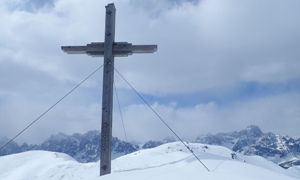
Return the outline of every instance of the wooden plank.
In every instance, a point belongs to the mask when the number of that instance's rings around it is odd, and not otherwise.
[[[157,51],[157,45],[132,45],[131,43],[123,42],[113,43],[113,55],[116,57],[125,57],[134,53],[152,53],[156,51]],[[92,44],[88,44],[85,46],[63,46],[62,49],[65,52],[69,54],[87,54],[93,56],[100,56],[100,57],[104,56],[104,43],[90,43]]]
[[[153,53],[157,51],[157,45],[133,45],[131,50],[133,54],[134,53]]]
[[[65,52],[69,54],[85,54],[87,50],[87,46],[62,46],[61,49]]]
[[[111,173],[111,157],[112,129],[113,97],[114,65],[113,46],[115,35],[115,14],[116,10],[114,4],[108,4],[106,7],[105,33],[104,52],[104,59],[103,80],[103,84],[102,107],[102,115],[101,138],[101,143],[100,166],[100,176]]]

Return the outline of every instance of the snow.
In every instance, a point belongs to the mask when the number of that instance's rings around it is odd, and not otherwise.
[[[280,167],[276,164],[261,157],[255,156],[246,156],[238,154],[236,159],[231,158],[232,151],[224,147],[194,143],[189,145],[197,155],[208,167],[211,171],[207,172],[205,168],[187,151],[183,145],[177,142],[162,145],[155,148],[138,151],[115,159],[112,163],[112,174],[99,177],[99,162],[93,163],[80,163],[69,156],[64,154],[44,151],[33,151],[0,157],[0,179],[17,180],[59,180],[81,180],[85,179],[92,180],[112,180],[116,179],[129,180],[151,179],[160,180],[164,180],[168,179],[173,180],[181,179],[196,180],[202,179],[211,180],[225,179],[236,180],[290,180],[296,180],[300,179],[300,168],[296,167],[286,170]]]

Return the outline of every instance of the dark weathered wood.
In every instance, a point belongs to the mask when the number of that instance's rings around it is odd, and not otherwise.
[[[103,83],[102,106],[102,115],[101,138],[101,143],[100,166],[100,176],[111,173],[111,156],[112,124],[113,102],[113,92],[114,70],[114,65],[113,46],[115,35],[115,12],[116,10],[114,4],[108,4],[106,7],[105,33],[104,52],[104,60],[103,79]]]
[[[157,51],[157,45],[133,45],[132,48],[132,53],[153,53]]]
[[[92,56],[104,56],[103,83],[102,106],[102,117],[101,136],[101,140],[100,171],[100,175],[110,174],[111,170],[111,157],[112,123],[113,101],[113,92],[114,70],[114,57],[121,57],[130,55],[134,53],[154,53],[157,49],[157,45],[133,45],[127,42],[114,42],[115,34],[115,14],[116,10],[114,4],[108,4],[106,7],[105,34],[105,42],[93,42],[84,46],[62,46],[61,49],[65,52],[69,54],[86,54]]]
[[[62,46],[61,49],[65,52],[69,54],[85,54],[88,48],[87,46]]]
[[[113,44],[113,55],[116,57],[125,57],[133,54],[134,53],[152,53],[156,51],[157,49],[157,45],[132,45],[131,43],[123,42],[118,42]],[[98,43],[94,42],[96,43],[87,44],[86,46],[63,46],[62,49],[65,52],[69,54],[87,54],[89,55],[99,57],[97,56],[103,57],[104,55],[104,43]]]

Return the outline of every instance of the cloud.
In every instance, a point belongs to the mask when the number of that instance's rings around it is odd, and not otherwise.
[[[299,24],[291,20],[300,16],[296,8],[292,8],[297,6],[288,2],[276,1],[266,1],[270,3],[261,4],[257,1],[250,2],[232,1],[214,1],[202,1],[197,5],[193,5],[189,4],[168,10],[160,14],[159,17],[138,20],[135,22],[139,28],[131,29],[131,32],[123,35],[122,37],[131,37],[128,39],[134,39],[137,34],[159,44],[159,48],[158,53],[152,56],[136,57],[132,57],[134,63],[130,64],[122,61],[130,78],[137,82],[139,89],[145,92],[154,94],[161,93],[170,93],[193,92],[213,88],[225,88],[234,84],[245,81],[264,82],[281,82],[295,78],[299,78],[299,63],[296,58],[299,57],[299,44],[297,32],[300,28]],[[272,3],[272,8],[265,8]],[[156,83],[159,78],[163,83]],[[138,14],[139,18],[144,16]],[[128,22],[124,20],[120,22]],[[156,68],[148,68],[153,66]]]
[[[223,107],[215,102],[211,102],[200,104],[190,107],[182,107],[172,104],[164,105],[156,103],[152,105],[160,114],[164,119],[179,135],[185,139],[192,140],[199,135],[208,133],[227,132],[242,129],[249,125],[255,124],[262,127],[263,131],[269,132],[269,131],[286,135],[288,135],[299,137],[298,127],[299,123],[298,118],[300,114],[299,103],[293,100],[300,98],[299,94],[284,94],[277,96],[262,98],[258,100],[242,101],[234,103],[229,106]],[[144,141],[151,139],[162,139],[165,137],[175,137],[146,106],[140,105],[131,105],[125,109],[125,119],[124,119],[129,139]],[[119,137],[123,137],[121,129],[118,132]],[[116,121],[117,122],[121,121],[117,116]],[[118,123],[119,128],[122,126]]]
[[[156,102],[155,107],[165,115],[171,125],[187,138],[203,133],[241,128],[251,123],[259,124],[265,129],[299,136],[294,129],[298,125],[295,119],[299,116],[298,89],[289,87],[299,87],[300,71],[299,48],[300,13],[298,9],[300,2],[292,0],[283,1],[279,0],[251,1],[225,0],[195,0],[157,1],[124,0],[115,2],[117,9],[116,40],[131,42],[135,44],[158,44],[158,52],[153,54],[134,55],[127,58],[116,58],[115,65],[132,84],[148,98],[152,98],[152,102]],[[4,0],[0,2],[0,80],[1,135],[12,136],[27,123],[88,74],[102,63],[102,59],[79,55],[72,56],[62,53],[60,45],[81,45],[96,41],[104,41],[104,18],[106,1],[89,0],[84,2],[77,0],[36,1]],[[24,136],[24,140],[38,141],[55,132],[82,132],[100,126],[102,75],[100,71],[73,96],[56,109],[30,132]],[[140,140],[170,135],[157,124],[152,124],[152,118],[132,95],[128,87],[116,77],[116,84],[119,89],[131,139],[138,138],[134,135],[139,133]],[[115,113],[115,135],[122,136],[118,115]],[[257,88],[263,87],[264,92],[259,95],[251,96],[252,84]],[[180,97],[183,102],[185,97],[189,97],[186,104],[174,97]],[[283,126],[281,119],[286,119],[285,128],[277,129]],[[277,122],[271,125],[264,123],[273,120]],[[277,93],[276,87],[282,87]]]
[[[4,2],[7,3],[9,8],[13,10],[23,10],[27,11],[32,12],[38,11],[39,9],[46,8],[52,8],[54,5],[54,0],[10,0],[12,1],[8,1]]]
[[[256,1],[250,2],[243,2],[231,0],[224,2],[215,0],[196,3],[189,3],[173,6],[174,2],[162,1],[156,7],[171,6],[155,17],[148,15],[146,7],[154,7],[145,3],[133,1],[123,1],[117,2],[117,40],[138,43],[157,43],[159,47],[158,53],[151,55],[137,55],[127,58],[117,59],[116,64],[123,72],[135,82],[140,90],[146,93],[155,94],[160,93],[165,94],[194,92],[212,88],[221,88],[245,81],[264,82],[282,82],[300,77],[299,70],[300,63],[296,60],[299,55],[299,37],[297,33],[300,29],[300,24],[294,21],[300,14],[296,8],[297,2],[267,1],[261,4]],[[104,8],[105,2],[99,2],[91,0],[85,3],[78,1],[59,0],[55,2],[55,6],[47,10],[42,9],[34,13],[16,10],[5,13],[8,18],[7,25],[2,31],[8,33],[1,39],[5,44],[6,49],[16,53],[14,60],[49,71],[51,75],[61,78],[71,79],[77,76],[78,67],[91,67],[90,63],[95,61],[88,57],[82,56],[74,56],[68,57],[60,51],[59,46],[65,44],[84,44],[93,41],[103,41]],[[156,83],[159,78],[165,83]],[[84,59],[79,62],[71,59]],[[273,8],[264,8],[271,4]],[[92,17],[98,17],[97,23]]]

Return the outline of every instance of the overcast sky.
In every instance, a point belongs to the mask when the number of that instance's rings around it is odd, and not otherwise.
[[[134,55],[126,58],[115,58],[115,65],[119,70],[145,97],[169,124],[185,139],[192,139],[201,134],[238,130],[252,124],[260,126],[262,130],[300,137],[300,0],[147,0],[123,0],[114,2],[117,8],[116,29],[116,41],[126,41],[136,44],[158,44],[158,52],[151,54]],[[104,25],[105,5],[111,1],[100,0],[0,0],[0,136],[12,137],[88,74],[104,62],[102,58],[94,58],[84,55],[66,55],[60,49],[60,45],[83,45],[104,39]],[[99,71],[96,75],[60,104],[22,136],[18,141],[39,142],[54,133],[62,132],[68,134],[100,129],[101,113],[102,71]],[[168,131],[142,103],[122,80],[116,76],[115,80],[124,116],[125,127],[129,141],[143,141],[151,139],[161,139],[171,135]],[[124,134],[116,101],[113,125],[113,135],[124,140]]]

